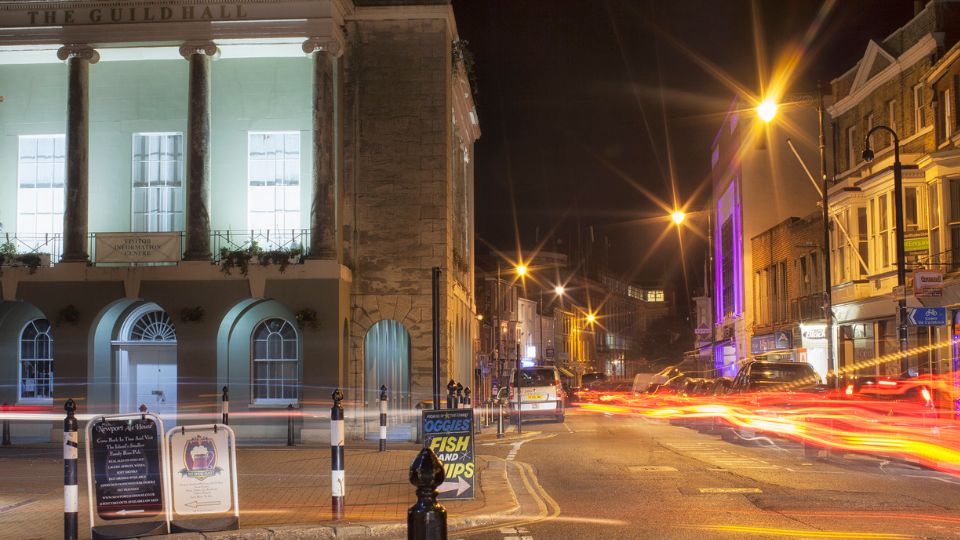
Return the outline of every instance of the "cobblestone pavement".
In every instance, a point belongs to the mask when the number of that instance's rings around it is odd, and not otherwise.
[[[238,448],[238,460],[241,527],[248,528],[295,524],[314,525],[330,524],[330,450],[328,446],[287,448],[282,447]],[[0,536],[5,539],[50,539],[62,537],[63,487],[63,468],[60,446],[0,448]],[[347,522],[371,525],[405,523],[407,509],[415,500],[414,487],[408,483],[408,469],[418,449],[414,444],[397,444],[391,449],[382,453],[371,447],[346,447],[346,498]],[[478,456],[478,466],[481,471],[481,487],[474,501],[449,501],[444,503],[451,519],[494,512],[508,511],[512,504],[511,494],[498,495],[499,502],[494,509],[485,494],[491,484],[500,493],[498,482],[504,482],[502,461]],[[89,538],[89,514],[85,458],[81,447],[80,496],[80,538]]]

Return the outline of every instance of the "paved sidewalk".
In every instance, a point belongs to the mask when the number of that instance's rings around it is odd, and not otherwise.
[[[412,444],[394,444],[392,449],[382,453],[368,446],[348,445],[346,451],[346,520],[333,524],[330,513],[330,447],[266,447],[238,449],[239,487],[242,531],[206,535],[218,538],[330,538],[336,537],[405,536],[406,510],[416,500],[413,486],[408,481],[409,467],[419,448]],[[0,448],[0,530],[4,539],[50,539],[62,537],[62,514],[63,510],[62,463],[59,446]],[[506,479],[504,462],[497,458],[478,456],[479,488],[474,501],[444,501],[451,529],[491,522],[499,516],[516,511],[516,499]],[[84,456],[81,449],[80,502],[80,538],[89,538],[89,517]],[[193,535],[175,535],[171,538],[203,538]]]

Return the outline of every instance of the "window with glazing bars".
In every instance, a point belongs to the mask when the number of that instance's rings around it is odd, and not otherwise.
[[[132,230],[136,232],[161,232],[182,231],[184,226],[183,159],[182,133],[136,133],[133,137],[132,192],[133,200]]]

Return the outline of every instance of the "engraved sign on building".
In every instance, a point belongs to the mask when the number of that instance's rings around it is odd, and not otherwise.
[[[96,233],[96,262],[111,263],[169,262],[176,262],[180,260],[180,233],[176,232],[168,233]]]

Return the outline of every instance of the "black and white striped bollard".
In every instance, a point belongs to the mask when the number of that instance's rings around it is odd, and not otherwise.
[[[382,385],[380,389],[379,404],[379,451],[383,452],[386,450],[387,430],[387,389],[385,385]]]
[[[337,520],[343,519],[344,515],[345,484],[344,461],[344,443],[345,439],[344,424],[344,414],[342,404],[343,394],[339,388],[334,391],[332,396],[334,401],[331,411],[331,424],[330,431],[331,435],[332,503],[332,519]]]
[[[224,385],[222,391],[222,423],[225,425],[229,425],[229,403],[228,386]]]
[[[78,536],[78,472],[77,468],[78,462],[78,423],[75,416],[76,404],[73,399],[68,399],[64,406],[66,413],[63,432],[64,480],[64,540],[76,540]]]

